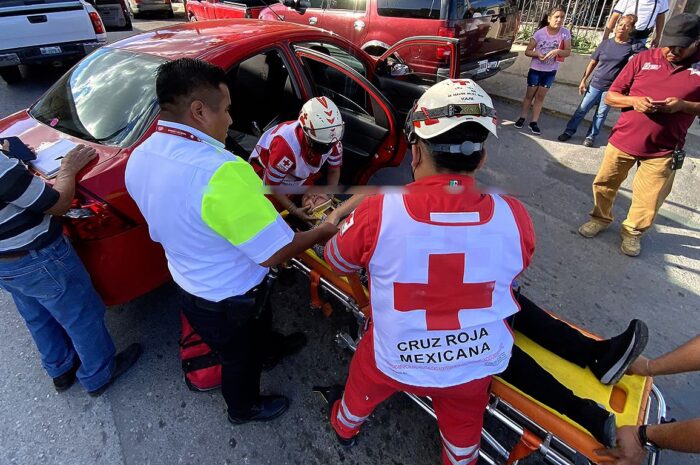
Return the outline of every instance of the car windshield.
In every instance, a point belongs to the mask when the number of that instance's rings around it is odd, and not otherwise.
[[[122,147],[130,146],[139,138],[158,110],[155,88],[155,77],[157,68],[164,60],[156,57],[107,48],[103,48],[94,52],[61,78],[30,110],[30,114],[36,119],[56,129],[84,140]]]
[[[443,19],[447,18],[449,0],[378,0],[377,5],[378,14],[382,16],[412,18]]]

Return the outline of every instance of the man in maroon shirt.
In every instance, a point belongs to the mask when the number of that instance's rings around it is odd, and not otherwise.
[[[660,47],[643,52],[633,57],[613,83],[605,100],[605,104],[622,109],[622,114],[612,131],[601,166],[593,183],[594,206],[590,220],[579,228],[579,233],[585,237],[592,238],[608,227],[612,220],[612,206],[619,187],[635,164],[640,164],[633,182],[631,207],[621,229],[621,251],[627,255],[638,256],[641,250],[641,236],[652,225],[659,208],[671,190],[675,172],[672,168],[673,151],[683,148],[687,132],[695,117],[700,115],[700,17],[694,14],[684,13],[668,20]]]

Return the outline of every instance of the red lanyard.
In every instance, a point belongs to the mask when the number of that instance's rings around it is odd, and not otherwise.
[[[184,138],[190,140],[198,142],[202,142],[200,138],[184,130],[161,125],[158,125],[156,130],[158,132],[176,136]]]

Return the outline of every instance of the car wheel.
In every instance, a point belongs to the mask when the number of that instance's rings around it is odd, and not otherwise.
[[[20,69],[18,65],[12,66],[0,67],[0,77],[9,85],[18,84],[22,79],[22,75]]]

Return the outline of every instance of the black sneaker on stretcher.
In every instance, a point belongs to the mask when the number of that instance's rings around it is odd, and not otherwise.
[[[644,322],[635,318],[630,323],[627,329],[621,334],[610,339],[597,342],[599,356],[591,363],[589,367],[595,376],[599,379],[602,384],[611,385],[616,384],[620,380],[634,360],[638,358],[645,348],[648,341],[648,328]]]

